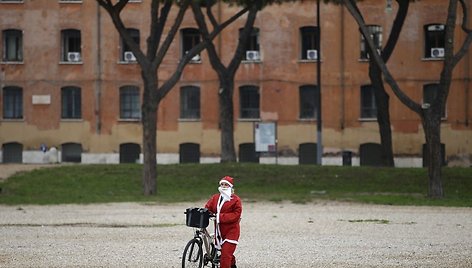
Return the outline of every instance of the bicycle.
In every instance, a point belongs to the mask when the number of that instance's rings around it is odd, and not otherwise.
[[[182,263],[182,268],[195,267],[201,268],[211,263],[211,268],[220,268],[220,254],[218,249],[216,249],[214,239],[214,233],[209,233],[206,227],[208,226],[210,219],[213,223],[215,229],[216,228],[215,215],[211,215],[209,211],[205,208],[188,208],[185,213],[186,215],[186,225],[194,228],[195,231],[194,238],[187,243],[183,252]]]

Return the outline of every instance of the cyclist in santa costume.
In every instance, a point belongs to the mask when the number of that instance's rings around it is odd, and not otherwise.
[[[208,210],[216,215],[216,222],[217,224],[215,236],[215,244],[218,249],[221,249],[220,268],[236,268],[236,260],[234,255],[240,234],[240,227],[239,223],[241,218],[242,208],[242,204],[240,198],[234,194],[234,182],[232,177],[226,176],[220,180],[218,189],[220,193],[212,196],[208,201],[205,206]]]

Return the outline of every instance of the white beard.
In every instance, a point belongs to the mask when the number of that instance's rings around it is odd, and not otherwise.
[[[220,186],[219,188],[218,186],[218,189],[220,193],[224,200],[230,200],[232,192],[232,189],[230,187],[226,187],[224,188]]]

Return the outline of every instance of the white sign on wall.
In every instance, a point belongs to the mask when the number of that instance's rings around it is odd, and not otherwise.
[[[51,96],[49,95],[33,95],[32,98],[32,104],[50,104],[51,102]]]
[[[268,122],[262,123],[263,122],[258,122],[254,124],[255,144],[255,148],[256,152],[276,152],[276,123],[272,122]]]

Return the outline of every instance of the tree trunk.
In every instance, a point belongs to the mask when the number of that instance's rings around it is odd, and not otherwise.
[[[383,83],[381,70],[374,64],[370,62],[369,74],[374,90],[375,99],[377,107],[377,120],[379,127],[380,136],[381,140],[382,156],[382,165],[389,167],[394,167],[394,162],[392,140],[392,135],[390,123],[389,108],[389,96],[386,92]]]
[[[200,8],[194,1],[192,3],[192,8],[194,12],[196,21],[204,40],[208,42],[207,50],[212,68],[217,72],[220,83],[220,87],[218,92],[219,106],[219,124],[221,136],[221,162],[236,162],[236,156],[234,142],[234,111],[233,102],[234,80],[235,74],[240,64],[243,57],[244,48],[250,37],[250,33],[254,24],[258,10],[261,6],[262,2],[256,1],[247,4],[247,7],[242,10],[226,22],[232,21],[249,11],[245,25],[242,32],[239,37],[236,52],[227,68],[222,62],[215,46],[212,42],[213,37],[209,33],[205,20]],[[215,30],[228,23],[219,24],[213,15],[210,7],[206,12],[215,29]]]
[[[218,94],[219,98],[220,114],[219,119],[221,131],[221,163],[230,162],[236,162],[236,156],[234,144],[234,115],[233,98],[234,82],[230,79],[224,77],[220,77],[220,88]]]
[[[444,196],[441,178],[442,160],[441,146],[440,129],[440,113],[433,113],[430,109],[426,109],[422,118],[425,135],[426,143],[427,148],[428,152],[426,155],[428,158],[429,192],[428,194],[430,198],[439,199],[444,197]]]
[[[151,72],[144,72],[143,70],[142,75],[144,83],[144,88],[143,99],[153,101],[142,101],[142,114],[143,136],[143,173],[142,182],[144,195],[155,195],[157,192],[157,169],[156,152],[157,112],[158,104],[156,91],[157,85],[157,71]]]

